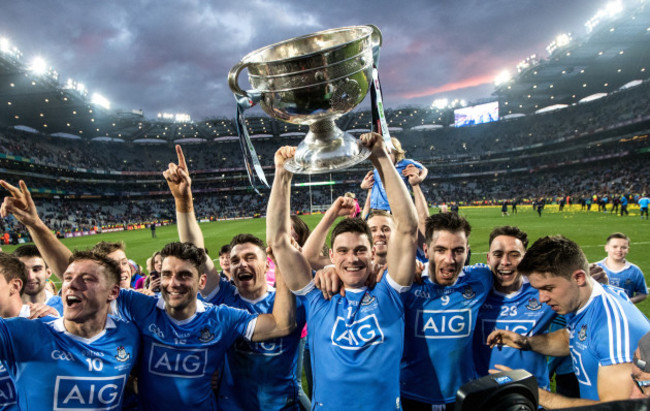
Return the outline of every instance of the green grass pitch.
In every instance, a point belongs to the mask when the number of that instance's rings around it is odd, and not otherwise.
[[[608,235],[616,231],[625,232],[631,239],[631,247],[628,260],[638,265],[648,277],[650,273],[650,221],[640,219],[638,207],[631,206],[629,216],[623,217],[609,213],[601,213],[593,210],[589,212],[580,211],[579,206],[574,206],[560,213],[555,205],[545,207],[541,218],[528,206],[519,206],[519,214],[501,217],[500,207],[462,207],[460,213],[467,218],[472,226],[470,241],[472,253],[471,263],[485,262],[489,232],[495,227],[501,225],[516,225],[528,232],[530,243],[541,236],[555,234],[562,234],[579,243],[592,263],[605,257],[604,244]],[[153,252],[169,242],[177,240],[176,226],[172,225],[157,228],[157,238],[152,239],[150,231],[146,229],[134,231],[111,233],[85,237],[70,238],[62,241],[71,249],[85,249],[102,240],[109,241],[123,241],[127,244],[126,251],[128,256],[144,267],[146,260]],[[238,233],[251,233],[264,239],[265,218],[201,223],[210,257],[218,261],[218,249]],[[302,217],[312,229],[322,217],[319,215],[307,215]],[[650,299],[640,303],[639,307],[646,315],[650,314]],[[15,246],[4,246],[3,251],[11,252]],[[436,213],[438,209],[431,209],[432,213]]]

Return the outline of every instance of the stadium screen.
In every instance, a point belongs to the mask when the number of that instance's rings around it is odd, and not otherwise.
[[[455,117],[454,126],[456,127],[460,127],[485,123],[496,121],[499,119],[498,110],[499,106],[498,101],[462,108],[454,110],[454,119]]]

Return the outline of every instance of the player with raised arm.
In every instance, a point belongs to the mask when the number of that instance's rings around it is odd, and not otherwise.
[[[535,351],[544,355],[561,356],[571,355],[575,372],[580,386],[580,398],[569,398],[539,389],[539,404],[548,409],[579,406],[630,398],[631,385],[621,382],[628,381],[632,368],[633,354],[641,337],[650,330],[648,319],[624,296],[609,286],[599,284],[590,277],[588,263],[584,254],[577,244],[561,235],[539,238],[529,249],[517,268],[539,292],[540,301],[550,306],[556,313],[567,315],[567,328],[550,333],[526,336],[506,330],[495,330],[488,337],[487,341],[491,346],[506,345],[516,348]]]
[[[173,409],[188,407],[199,410],[216,410],[217,406],[211,384],[212,376],[221,367],[226,351],[239,337],[254,342],[262,341],[287,335],[295,329],[294,311],[288,292],[277,292],[272,313],[255,315],[245,311],[228,307],[224,305],[214,306],[198,300],[197,295],[206,282],[203,266],[206,259],[205,251],[189,243],[169,243],[162,249],[161,298],[157,299],[128,290],[121,290],[118,306],[121,315],[136,324],[143,336],[143,357],[139,364],[138,386],[141,406],[144,410]]]
[[[298,388],[295,376],[298,344],[300,340],[300,334],[305,324],[305,309],[300,303],[295,313],[297,326],[292,333],[284,337],[262,342],[252,342],[240,337],[227,352],[224,370],[222,374],[217,405],[219,410],[248,410],[257,409],[280,410],[298,409]],[[276,277],[277,289],[267,285],[265,274],[268,268],[267,254],[262,240],[250,234],[239,234],[233,238],[228,247],[228,260],[230,276],[234,285],[218,273],[213,262],[207,259],[205,269],[207,286],[201,291],[204,299],[216,305],[223,304],[244,310],[252,314],[266,314],[272,312],[277,292],[282,293],[295,305],[295,297],[289,293],[280,275]],[[179,235],[181,242],[190,242],[198,247],[204,247],[204,238],[193,211],[194,207],[191,191],[191,180],[182,150],[176,146],[178,164],[170,164],[164,175],[175,199]]]
[[[380,134],[370,133],[361,136],[361,140],[372,152],[371,159],[386,185],[389,203],[394,211],[395,228],[391,235],[387,258],[388,268],[383,280],[372,289],[363,286],[371,272],[371,234],[363,219],[346,218],[333,229],[330,258],[347,291],[344,296],[336,295],[327,301],[312,282],[311,268],[305,257],[291,245],[290,200],[291,173],[284,168],[284,162],[295,155],[295,147],[283,147],[276,152],[275,159],[276,173],[266,214],[275,217],[267,219],[267,242],[272,247],[279,266],[285,274],[288,286],[306,303],[314,386],[312,408],[325,410],[360,409],[395,410],[401,408],[399,389],[399,360],[403,346],[404,312],[402,296],[410,287],[415,269],[415,257],[417,234],[417,220],[415,208],[385,149]]]

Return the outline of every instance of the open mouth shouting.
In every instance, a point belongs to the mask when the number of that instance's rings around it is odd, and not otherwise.
[[[66,305],[70,308],[73,308],[78,305],[81,304],[82,301],[80,297],[73,295],[68,295],[67,297],[66,295],[65,301]]]

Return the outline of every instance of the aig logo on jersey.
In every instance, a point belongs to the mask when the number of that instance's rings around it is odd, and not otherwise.
[[[152,344],[149,359],[149,372],[159,375],[186,378],[198,378],[204,376],[207,363],[208,354],[207,349],[184,349],[174,348],[154,343]]]
[[[469,336],[472,328],[471,309],[459,309],[457,310],[418,310],[416,318],[415,329],[416,336],[421,338],[434,339],[460,338]]]
[[[333,344],[341,348],[351,350],[357,350],[369,345],[380,344],[384,342],[384,335],[378,323],[376,316],[372,314],[348,325],[343,317],[337,317],[336,321],[333,328],[331,338]]]
[[[16,397],[15,388],[13,382],[9,376],[5,376],[4,378],[0,378],[0,407],[6,407],[10,405],[16,404]]]
[[[56,380],[54,394],[54,408],[57,410],[75,410],[84,409],[107,410],[114,409],[120,406],[122,393],[126,382],[126,374],[121,376],[96,378],[86,377],[76,377],[58,376]]]

